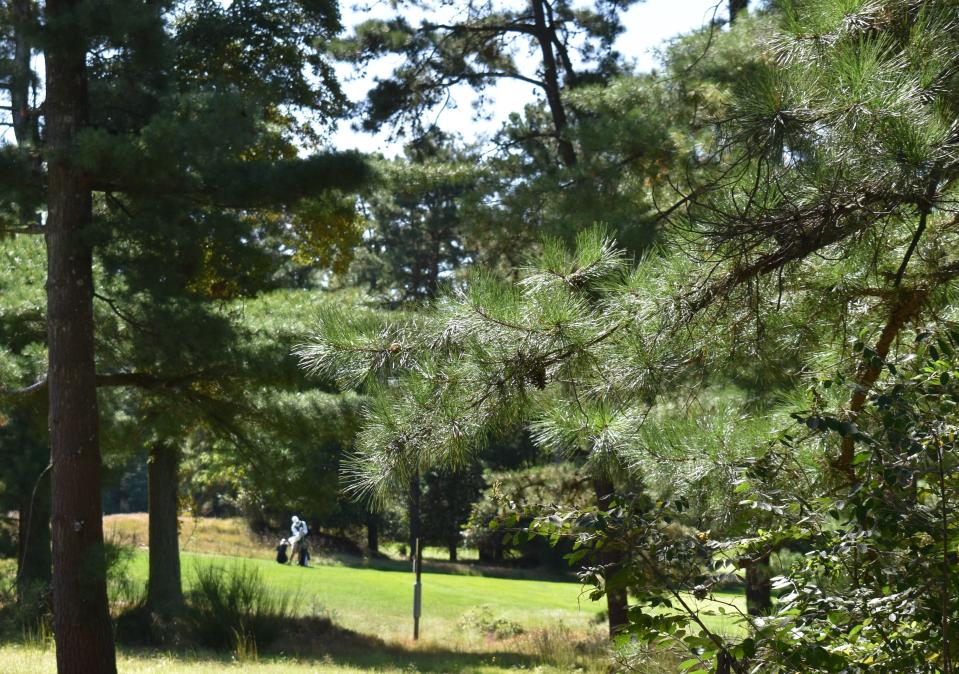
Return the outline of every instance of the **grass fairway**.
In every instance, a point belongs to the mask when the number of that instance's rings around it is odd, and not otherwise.
[[[352,564],[335,560],[324,560],[309,568],[281,565],[269,560],[185,553],[182,558],[185,585],[189,587],[198,564],[222,565],[245,564],[257,569],[270,588],[294,596],[303,613],[326,613],[339,626],[362,633],[395,640],[407,639],[412,634],[412,572],[396,568],[371,568],[359,560]],[[581,633],[600,633],[604,627],[596,618],[605,606],[587,599],[578,583],[542,580],[511,579],[426,571],[423,575],[423,616],[421,620],[421,635],[424,640],[437,641],[461,640],[465,636],[458,623],[467,611],[486,605],[493,616],[516,622],[526,630],[560,624]],[[132,578],[144,582],[147,574],[147,556],[139,552],[131,565]]]
[[[574,671],[596,674],[607,671],[603,636],[606,625],[595,620],[603,607],[580,596],[580,586],[573,582],[518,580],[436,572],[424,572],[424,615],[419,642],[411,640],[412,574],[408,571],[368,567],[329,560],[309,568],[283,566],[269,560],[185,553],[182,558],[185,585],[189,588],[199,565],[247,565],[256,568],[271,590],[295,596],[302,614],[325,614],[350,633],[321,635],[309,649],[310,657],[297,657],[272,650],[257,657],[203,653],[174,654],[150,651],[122,650],[118,662],[120,674],[216,674],[227,670],[252,674],[363,673],[406,674],[414,672],[442,672],[472,674],[500,674],[519,670],[556,674]],[[4,674],[43,674],[55,672],[54,655],[49,643],[0,646],[0,671]],[[524,627],[521,633],[498,639],[460,624],[463,614],[485,604],[493,617],[508,619]],[[128,569],[132,581],[143,582],[147,576],[147,555],[138,550]]]
[[[605,602],[591,602],[577,582],[564,578],[499,577],[503,574],[525,575],[519,571],[428,561],[423,572],[423,614],[420,641],[412,641],[412,574],[407,561],[394,559],[322,558],[309,568],[279,565],[272,559],[270,549],[254,538],[235,520],[186,521],[181,531],[187,551],[182,554],[183,581],[188,591],[201,565],[254,567],[272,592],[295,598],[295,607],[302,616],[328,616],[335,625],[334,631],[301,633],[273,644],[268,651],[235,653],[177,652],[121,649],[118,668],[121,674],[218,674],[225,671],[254,674],[361,673],[406,674],[417,672],[480,674],[502,674],[521,670],[551,674],[566,672],[597,674],[609,672],[603,613]],[[37,641],[0,646],[0,674],[45,674],[56,670],[50,642]],[[121,540],[143,544],[144,517],[122,516],[109,522],[107,532],[122,533]],[[125,574],[134,586],[146,583],[148,555],[141,547],[131,558]],[[478,626],[475,616],[480,609],[486,618],[515,624],[518,628],[496,636]],[[729,617],[703,616],[712,630],[736,631]],[[742,596],[729,594],[717,598],[742,605]]]

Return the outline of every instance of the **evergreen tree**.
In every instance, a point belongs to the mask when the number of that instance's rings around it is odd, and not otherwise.
[[[437,296],[445,282],[453,280],[458,269],[476,254],[470,247],[474,241],[470,234],[467,208],[471,192],[476,186],[478,169],[467,152],[456,148],[453,140],[435,132],[407,145],[404,158],[380,164],[381,182],[366,199],[365,207],[369,226],[364,237],[364,254],[351,267],[357,282],[382,295],[389,306],[396,307],[427,302]]]
[[[93,318],[93,251],[103,245],[108,266],[122,272],[127,291],[142,296],[151,260],[159,252],[154,241],[179,244],[185,265],[168,264],[149,287],[182,287],[183,278],[203,269],[211,283],[222,252],[220,241],[249,242],[242,226],[226,237],[228,225],[248,223],[256,208],[290,206],[331,187],[353,188],[364,176],[361,163],[354,157],[319,154],[302,160],[283,154],[293,137],[274,131],[298,109],[328,115],[336,109],[338,97],[314,31],[328,38],[337,27],[335,7],[326,3],[265,2],[215,3],[155,3],[106,8],[74,2],[49,2],[17,39],[39,34],[33,47],[44,55],[46,78],[43,118],[47,218],[42,229],[48,243],[48,331],[53,510],[55,628],[59,671],[115,672],[103,573],[99,494],[100,465]],[[7,195],[13,213],[28,212],[40,189],[28,182]],[[30,161],[30,146],[19,145],[6,153],[9,171]],[[129,372],[112,383],[156,385],[155,374]],[[230,44],[249,44],[238,58]],[[125,251],[123,264],[117,264],[116,250]],[[147,303],[163,311],[164,302]]]
[[[7,511],[17,511],[19,522],[17,540],[17,599],[27,615],[45,609],[49,599],[50,571],[50,530],[49,455],[45,421],[47,402],[42,390],[33,395],[3,397],[0,407],[3,417],[0,446],[6,458],[3,462],[3,500]],[[0,269],[0,295],[3,307],[0,323],[0,381],[16,384],[36,382],[45,368],[45,338],[43,284],[45,265],[42,242],[32,236],[12,236],[0,241],[0,255],[5,262]],[[38,599],[42,600],[39,605],[32,606]]]
[[[855,462],[856,422],[896,343],[917,321],[946,316],[959,272],[954,260],[955,122],[955,5],[949,2],[913,3],[893,0],[839,9],[830,1],[787,4],[768,59],[754,62],[725,118],[712,120],[715,130],[688,159],[697,163],[669,216],[668,237],[678,245],[631,265],[602,233],[581,233],[574,251],[549,241],[518,285],[476,271],[459,290],[415,323],[387,327],[361,337],[346,316],[328,316],[316,342],[301,349],[307,364],[336,374],[344,384],[359,382],[386,366],[397,384],[370,401],[368,424],[360,436],[354,489],[387,491],[411,469],[467,462],[494,432],[520,418],[536,421],[541,444],[581,452],[594,475],[610,478],[636,464],[635,453],[649,453],[648,465],[666,462],[653,438],[641,432],[652,416],[701,396],[705,386],[725,383],[725,371],[754,381],[776,367],[741,367],[751,359],[782,367],[777,385],[800,382],[806,373],[837,369],[845,385],[834,391],[839,444],[821,446],[818,461],[833,465],[822,477],[824,485],[855,485],[864,469]],[[708,631],[697,642],[727,671],[745,671],[744,657]],[[665,537],[622,538],[636,545],[677,549]],[[636,550],[628,543],[603,548],[600,557],[611,549]],[[710,458],[706,462],[718,470],[730,465]],[[759,449],[745,439],[736,451]],[[685,568],[696,568],[695,557],[686,557]],[[767,396],[777,383],[758,388]],[[701,548],[687,540],[686,551]]]
[[[531,0],[502,6],[489,2],[469,2],[450,24],[431,18],[414,27],[400,15],[388,20],[370,20],[356,27],[355,36],[341,44],[340,55],[360,64],[387,54],[399,54],[404,60],[388,78],[380,80],[368,94],[364,126],[370,130],[392,121],[411,124],[418,132],[426,113],[444,104],[450,87],[463,82],[481,91],[503,78],[527,82],[546,98],[551,123],[546,135],[552,139],[561,162],[572,167],[577,161],[577,152],[567,135],[571,115],[563,98],[566,88],[607,79],[621,68],[611,44],[623,30],[619,15],[636,0],[601,1],[583,9],[565,1]],[[445,13],[442,3],[418,2],[410,4],[434,18]],[[537,53],[536,72],[523,71],[521,56],[523,52]]]
[[[48,611],[51,575],[49,470],[48,445],[45,430],[45,408],[42,399],[29,401],[8,409],[4,424],[0,429],[0,450],[4,458],[4,489],[2,495],[4,506],[17,513],[16,578],[16,596],[21,618],[27,629],[34,629]]]
[[[424,541],[441,545],[447,548],[450,561],[457,562],[457,551],[463,541],[462,530],[469,518],[472,506],[478,499],[484,483],[481,468],[477,463],[462,470],[451,473],[432,471],[423,476],[424,493],[422,503],[422,537]]]

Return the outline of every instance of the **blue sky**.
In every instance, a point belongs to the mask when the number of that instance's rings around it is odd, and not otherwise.
[[[631,7],[624,17],[625,32],[616,43],[616,48],[627,57],[635,60],[639,70],[647,71],[656,66],[655,50],[670,38],[702,26],[711,20],[715,12],[725,13],[726,0],[647,0]],[[510,112],[519,110],[538,94],[527,82],[503,81],[494,89],[488,90],[487,95],[493,104],[491,121],[476,122],[473,117],[472,103],[475,97],[466,86],[452,90],[450,99],[455,107],[443,110],[438,117],[438,125],[449,131],[457,132],[469,140],[477,139],[499,127]],[[381,152],[390,156],[399,152],[399,145],[390,141],[387,133],[369,134],[352,131],[349,122],[341,122],[331,144],[339,150],[356,149],[366,152]],[[368,89],[374,75],[389,73],[390,63],[372,65],[364,77],[356,77],[349,66],[341,65],[338,69],[339,78],[351,100],[361,100]],[[342,4],[343,24],[349,28],[371,15],[368,11],[360,11],[348,1]],[[379,6],[387,13],[386,2]]]

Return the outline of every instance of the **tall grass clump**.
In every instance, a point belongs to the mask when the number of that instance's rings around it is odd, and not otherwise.
[[[146,598],[146,588],[143,582],[135,579],[132,568],[132,564],[136,555],[136,548],[133,541],[129,542],[117,539],[105,543],[103,550],[103,562],[106,568],[107,587],[108,595],[114,614],[120,613],[144,605]]]
[[[278,638],[291,624],[295,617],[296,597],[285,593],[273,593],[267,587],[257,568],[243,564],[225,565],[210,564],[196,566],[196,578],[188,597],[189,611],[195,639],[203,646],[219,650],[226,649],[236,652],[241,649],[245,654],[255,653],[258,647],[266,646]]]

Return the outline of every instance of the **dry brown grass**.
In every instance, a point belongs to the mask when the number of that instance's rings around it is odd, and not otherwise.
[[[242,518],[195,518],[188,516],[179,517],[180,549],[184,552],[203,553],[258,558],[272,558],[274,542],[263,540],[253,533]],[[107,539],[136,547],[147,547],[149,542],[148,517],[146,513],[131,513],[111,515],[104,517],[104,533]]]

